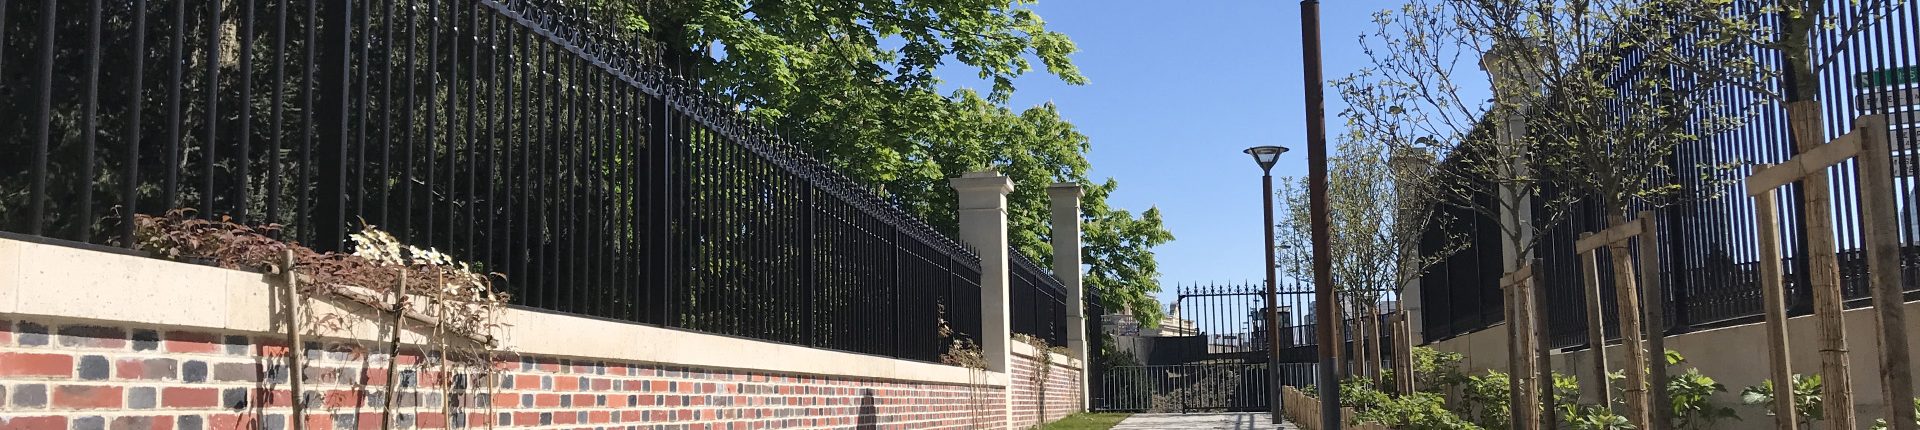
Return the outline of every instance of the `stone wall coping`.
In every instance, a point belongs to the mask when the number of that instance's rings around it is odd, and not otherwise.
[[[1060,367],[1064,367],[1077,370],[1084,368],[1082,360],[1057,353],[1049,351],[1051,358],[1051,363],[1055,366]],[[1012,341],[1011,352],[1016,355],[1029,358],[1037,357],[1035,348],[1031,345],[1024,342]]]
[[[277,284],[269,275],[102,251],[0,238],[0,313],[264,333],[279,332]],[[504,351],[512,353],[776,373],[965,385],[1007,386],[1009,378],[1005,373],[813,348],[743,338],[508,307],[498,318],[506,326],[497,334]],[[379,320],[365,318],[367,308],[343,301],[309,300],[306,316],[352,313],[364,316],[334,329],[309,326],[308,335],[371,342],[382,338]],[[424,344],[425,337],[416,332],[403,335],[403,343]],[[1071,362],[1055,354],[1054,363]]]

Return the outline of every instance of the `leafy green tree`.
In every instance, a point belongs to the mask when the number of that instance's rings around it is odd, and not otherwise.
[[[1076,46],[1064,35],[1050,30],[1024,0],[972,0],[928,2],[853,0],[803,0],[779,2],[604,0],[591,11],[655,41],[669,61],[684,63],[707,89],[803,145],[809,153],[943,231],[955,231],[954,197],[945,180],[971,170],[995,168],[1018,184],[1009,199],[1010,243],[1045,266],[1050,262],[1045,187],[1054,181],[1090,184],[1083,200],[1087,286],[1100,292],[1109,309],[1129,309],[1146,325],[1159,320],[1157,268],[1151,249],[1172,239],[1155,208],[1137,214],[1107,205],[1106,200],[1117,187],[1116,181],[1090,179],[1085,157],[1090,142],[1049,103],[1017,110],[1008,106],[1015,79],[1039,69],[1071,85],[1088,82],[1069,59]],[[957,68],[991,84],[984,93],[970,89],[942,92],[940,75]]]

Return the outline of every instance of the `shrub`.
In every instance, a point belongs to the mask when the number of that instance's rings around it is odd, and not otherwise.
[[[1568,422],[1573,430],[1617,430],[1634,429],[1633,425],[1624,417],[1616,414],[1610,409],[1596,406],[1579,406],[1573,413],[1568,414]]]
[[[1553,371],[1553,376],[1554,410],[1557,414],[1570,422],[1574,416],[1578,413],[1581,406],[1578,402],[1581,394],[1578,379],[1572,375],[1568,375]]]
[[[1821,394],[1822,383],[1820,375],[1807,375],[1793,374],[1791,384],[1795,403],[1794,407],[1802,427],[1810,428],[1812,422],[1819,421],[1824,418]],[[1760,385],[1747,387],[1742,392],[1742,401],[1747,404],[1771,405],[1774,401],[1775,383],[1770,380],[1763,380]],[[1770,416],[1775,415],[1769,407],[1766,412]]]
[[[1718,421],[1730,418],[1739,419],[1734,410],[1711,401],[1711,396],[1728,391],[1725,386],[1700,373],[1697,368],[1690,368],[1684,373],[1671,376],[1668,382],[1670,405],[1676,428],[1687,429],[1698,429],[1713,428]]]
[[[1415,347],[1409,350],[1413,361],[1414,379],[1418,390],[1444,393],[1465,382],[1467,377],[1459,370],[1460,362],[1465,358],[1462,354],[1451,352],[1441,352],[1428,347]]]
[[[1340,399],[1342,406],[1351,407],[1358,411],[1367,410],[1391,400],[1388,394],[1375,388],[1371,381],[1365,378],[1349,378],[1341,384]]]
[[[1378,423],[1394,429],[1413,430],[1479,430],[1483,428],[1465,420],[1444,407],[1445,403],[1444,398],[1438,394],[1429,392],[1418,392],[1391,398],[1368,409],[1357,413],[1358,421]]]
[[[1671,410],[1676,428],[1687,429],[1713,428],[1716,423],[1724,419],[1739,419],[1734,410],[1711,401],[1712,395],[1727,392],[1727,388],[1713,379],[1700,373],[1698,369],[1689,367],[1684,373],[1669,376],[1667,383]],[[1687,361],[1680,353],[1668,349],[1665,355],[1668,366],[1683,365]]]
[[[1509,375],[1495,370],[1488,370],[1485,375],[1468,377],[1465,383],[1463,395],[1464,406],[1477,425],[1487,428],[1508,428],[1511,420]]]

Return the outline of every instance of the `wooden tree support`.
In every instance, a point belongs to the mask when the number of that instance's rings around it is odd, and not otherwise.
[[[1830,207],[1825,170],[1853,157],[1858,159],[1856,176],[1873,301],[1876,309],[1875,335],[1881,353],[1878,362],[1890,429],[1912,430],[1916,428],[1909,346],[1904,333],[1904,297],[1900,281],[1898,220],[1891,199],[1893,189],[1888,124],[1882,115],[1865,115],[1855,119],[1855,130],[1826,144],[1814,146],[1780,165],[1760,166],[1746,180],[1747,192],[1755,198],[1762,255],[1763,291],[1766,298],[1770,359],[1776,395],[1776,413],[1779,429],[1794,429],[1791,411],[1791,370],[1786,355],[1787,344],[1781,274],[1778,246],[1778,222],[1773,190],[1796,181],[1808,182],[1804,204],[1809,210],[1805,232],[1809,242],[1810,280],[1820,332],[1824,407],[1829,428],[1854,428],[1857,421],[1853,406],[1848,343],[1843,317],[1844,300],[1838,278],[1832,221],[1825,208]],[[1794,124],[1796,133],[1818,133],[1810,124]],[[1796,103],[1791,109],[1817,109],[1817,104]]]
[[[1537,368],[1543,364],[1537,362],[1535,352],[1539,345],[1534,323],[1535,317],[1534,282],[1533,265],[1527,264],[1504,276],[1501,281],[1506,301],[1507,321],[1509,340],[1509,366],[1511,421],[1514,430],[1528,430],[1541,428],[1540,381],[1536,379]]]
[[[1611,382],[1608,378],[1606,344],[1604,333],[1604,310],[1601,304],[1600,284],[1597,269],[1596,255],[1591,252],[1580,252],[1578,258],[1581,268],[1584,294],[1586,298],[1586,314],[1588,341],[1588,347],[1592,361],[1591,366],[1592,374],[1587,377],[1590,381],[1584,389],[1588,392],[1594,393],[1596,401],[1604,408],[1612,409],[1613,405]],[[1583,241],[1592,236],[1592,233],[1582,233],[1579,239]]]
[[[1412,394],[1416,389],[1411,350],[1413,346],[1409,316],[1408,312],[1404,308],[1395,312],[1391,317],[1392,327],[1394,363],[1394,378],[1397,393],[1404,395]]]
[[[1593,252],[1602,247],[1608,248],[1615,281],[1617,313],[1623,342],[1625,383],[1623,391],[1626,417],[1638,429],[1666,429],[1672,423],[1666,384],[1664,300],[1665,296],[1661,280],[1656,222],[1651,212],[1642,212],[1632,223],[1616,218],[1615,225],[1599,232],[1584,234],[1576,242],[1576,250],[1580,255],[1588,279],[1589,341],[1595,351],[1597,378],[1605,380],[1604,340],[1599,301],[1598,264]],[[1630,258],[1626,242],[1636,237],[1640,238],[1638,262]],[[1646,285],[1647,296],[1654,306],[1643,306],[1639,288]],[[1634,278],[1635,265],[1641,267],[1639,280]],[[1600,389],[1607,389],[1607,382],[1598,382]],[[1598,396],[1609,401],[1610,392]]]
[[[292,412],[290,421],[294,430],[305,430],[305,399],[302,383],[304,372],[302,360],[304,353],[304,345],[299,328],[300,308],[301,301],[298,286],[300,278],[295,269],[295,259],[291,249],[283,249],[280,270],[282,277],[285,304],[283,311],[288,347],[286,354],[287,366],[291,392],[290,404]]]
[[[1765,323],[1764,332],[1767,338],[1770,375],[1775,384],[1775,398],[1772,406],[1777,430],[1796,430],[1798,422],[1795,394],[1791,387],[1791,368],[1788,350],[1789,341],[1786,324],[1785,295],[1782,263],[1780,255],[1778,216],[1774,195],[1769,191],[1754,194],[1759,248],[1760,284],[1762,291]]]

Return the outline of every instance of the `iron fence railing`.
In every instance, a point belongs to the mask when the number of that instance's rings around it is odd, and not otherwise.
[[[1009,282],[1012,331],[1042,339],[1052,346],[1066,346],[1068,341],[1067,330],[1067,289],[1049,272],[1041,268],[1017,249],[1009,248]]]
[[[1785,105],[1776,98],[1743,87],[1729,86],[1706,93],[1704,107],[1742,110],[1715,114],[1745,118],[1738,127],[1704,136],[1673,151],[1662,179],[1677,188],[1681,197],[1657,209],[1636,203],[1635,210],[1654,210],[1659,234],[1665,297],[1649,298],[1643,302],[1659,305],[1674,332],[1757,321],[1761,313],[1757,276],[1758,244],[1753,204],[1734,179],[1750,174],[1753,165],[1782,162],[1795,153],[1787,139]],[[1920,75],[1920,2],[1878,3],[1874,12],[1846,0],[1827,0],[1824,5],[1833,16],[1872,18],[1843,20],[1815,29],[1813,54],[1820,83],[1826,139],[1850,132],[1857,115],[1886,114],[1891,128],[1896,188],[1893,195],[1863,196],[1856,186],[1853,160],[1832,168],[1829,186],[1834,200],[1826,210],[1833,213],[1843,291],[1851,306],[1867,305],[1866,267],[1863,261],[1859,201],[1866,197],[1896,202],[1903,248],[1902,271],[1910,300],[1920,288],[1920,204],[1915,173],[1920,167]],[[1446,259],[1421,279],[1425,340],[1434,341],[1470,332],[1499,321],[1501,314],[1497,283],[1500,270],[1498,228],[1454,227],[1471,241],[1470,248]],[[1586,309],[1579,266],[1571,248],[1579,233],[1605,228],[1604,212],[1585,201],[1570,210],[1567,220],[1543,234],[1536,248],[1544,266],[1543,292],[1554,311],[1546,314],[1551,344],[1559,348],[1586,344]],[[1778,190],[1790,314],[1810,314],[1811,292],[1806,286],[1806,241],[1800,183]],[[1615,336],[1613,275],[1605,265],[1608,252],[1602,248],[1599,274],[1608,335]],[[1761,25],[1776,25],[1757,2],[1739,2],[1737,12],[1759,17]],[[1422,251],[1432,253],[1445,241],[1438,228],[1423,239]],[[1474,227],[1493,222],[1473,213],[1457,213]],[[1780,68],[1778,54],[1758,55],[1764,67]],[[1764,82],[1765,90],[1781,93],[1778,82]],[[1549,186],[1542,194],[1558,192]]]
[[[534,308],[833,349],[932,361],[947,349],[940,326],[969,339],[979,334],[979,263],[975,253],[845,178],[680,77],[691,60],[647,49],[639,35],[595,23],[580,9],[531,0],[383,1],[48,0],[0,2],[0,139],[0,214],[0,230],[79,242],[132,246],[131,216],[185,208],[250,224],[280,224],[284,238],[322,250],[342,250],[346,233],[364,221],[391,231],[408,243],[438,248],[504,276],[515,303]]]

